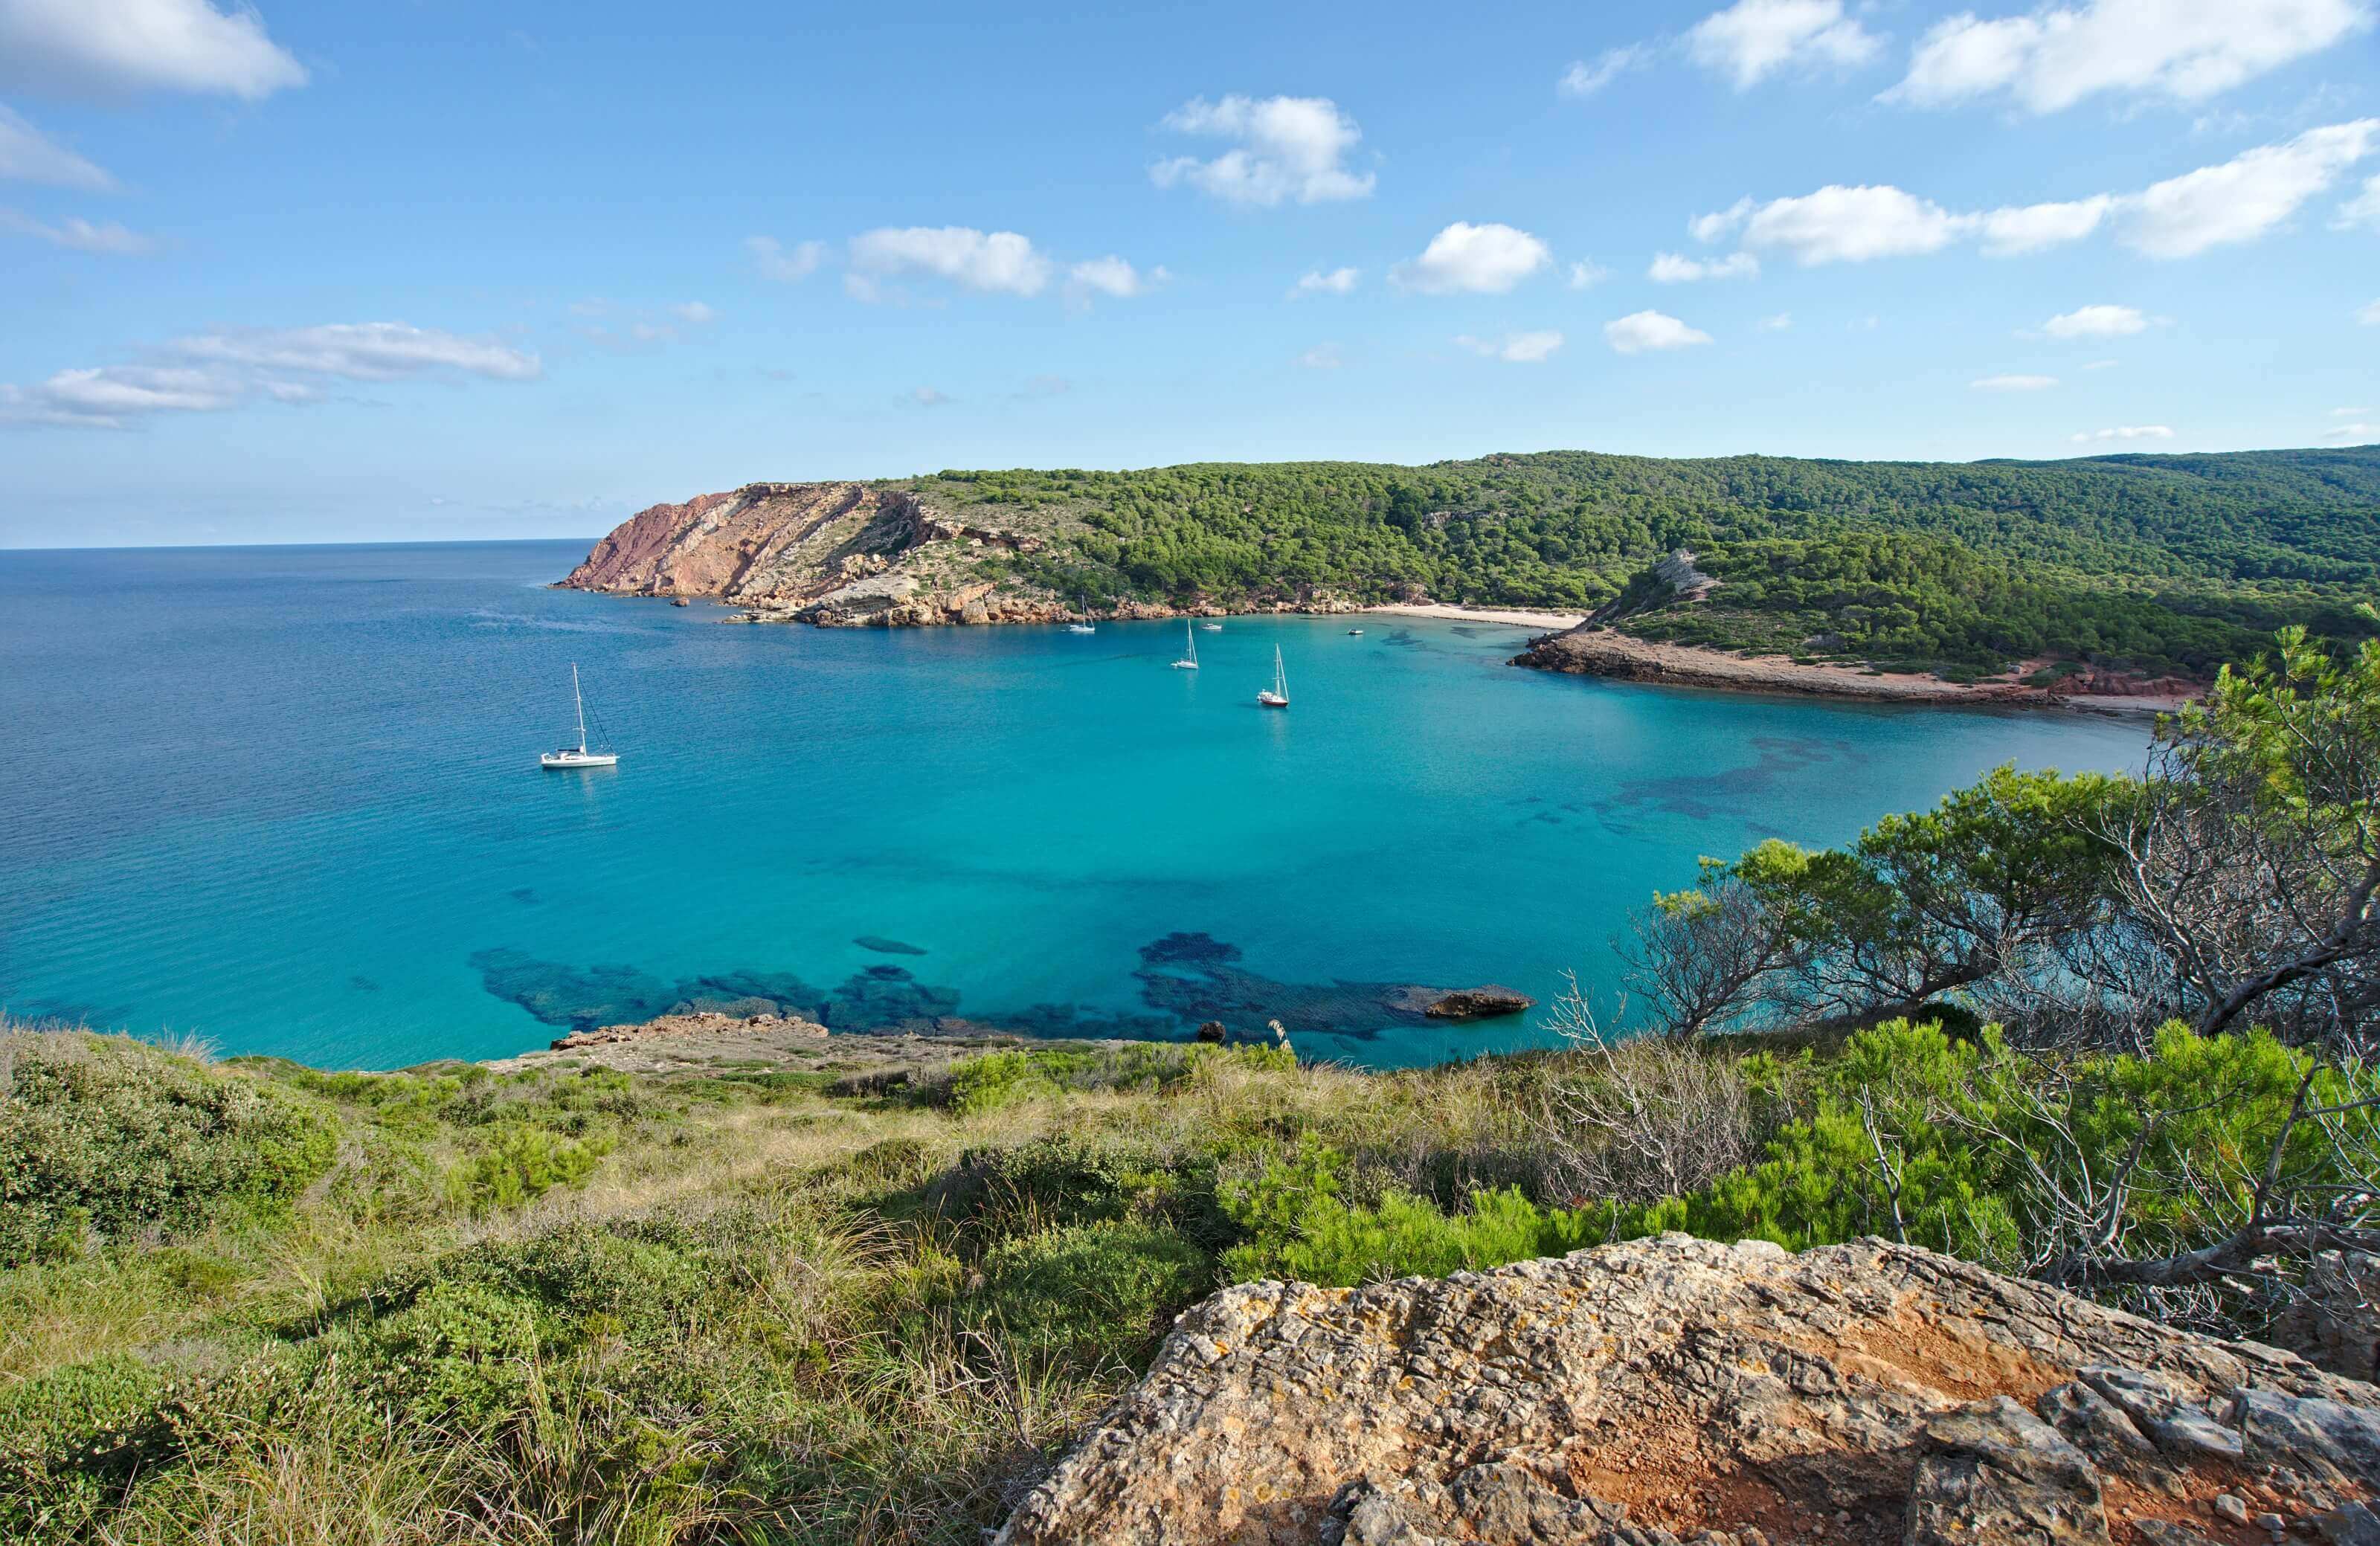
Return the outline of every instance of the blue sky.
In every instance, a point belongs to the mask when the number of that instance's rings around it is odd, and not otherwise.
[[[593,535],[640,506],[754,479],[896,475],[948,467],[1342,457],[1412,461],[1537,449],[1956,459],[2380,441],[2380,76],[2374,0],[2118,0],[1446,6],[849,6],[276,3],[254,11],[194,0],[0,0],[0,546]]]

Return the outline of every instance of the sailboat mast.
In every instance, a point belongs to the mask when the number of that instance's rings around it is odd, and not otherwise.
[[[580,735],[578,750],[583,754],[588,750],[587,736],[583,707],[583,696],[580,691],[578,670],[574,661],[573,667],[574,700]]]

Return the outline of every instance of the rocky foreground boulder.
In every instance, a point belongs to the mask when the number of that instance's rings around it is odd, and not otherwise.
[[[2330,1374],[2277,1349],[2188,1334],[1922,1250],[1873,1240],[1791,1254],[1763,1241],[1727,1246],[1674,1235],[1472,1274],[1342,1290],[1271,1282],[1228,1288],[1181,1316],[1148,1376],[1014,1512],[999,1545],[1429,1546],[1454,1541],[1509,1546],[1786,1546],[1817,1542],[2198,1546],[2300,1540],[2380,1546],[2380,1516],[2362,1504],[2380,1481],[2380,1388]]]

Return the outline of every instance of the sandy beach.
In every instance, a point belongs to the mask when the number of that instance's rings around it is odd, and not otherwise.
[[[1395,603],[1373,605],[1360,610],[1368,612],[1463,622],[1485,622],[1558,631],[1575,627],[1585,621],[1585,614],[1523,609],[1475,609],[1439,603]]]

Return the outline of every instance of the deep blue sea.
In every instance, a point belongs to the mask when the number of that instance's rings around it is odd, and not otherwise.
[[[547,590],[588,544],[537,543],[0,552],[0,1008],[341,1066],[383,1067],[532,1048],[574,1024],[640,1018],[688,1002],[770,1001],[856,1030],[935,1015],[1060,1033],[1181,1035],[1208,1017],[1245,1032],[1282,1018],[1304,1055],[1396,1066],[1543,1039],[1531,1023],[1426,1024],[1388,1007],[1398,985],[1505,983],[1545,999],[1572,968],[1592,987],[1613,980],[1610,940],[1631,907],[1767,836],[1833,843],[1885,812],[1925,804],[1997,763],[2114,769],[2138,763],[2144,726],[2078,717],[1835,706],[1621,685],[1509,668],[1520,629],[1384,618],[1240,620],[1196,638],[1204,670],[1178,672],[1179,623],[881,632],[721,625],[722,610]],[[572,663],[622,763],[595,772],[542,773],[536,753],[569,738]],[[1257,708],[1277,644],[1286,654],[1293,707]]]

